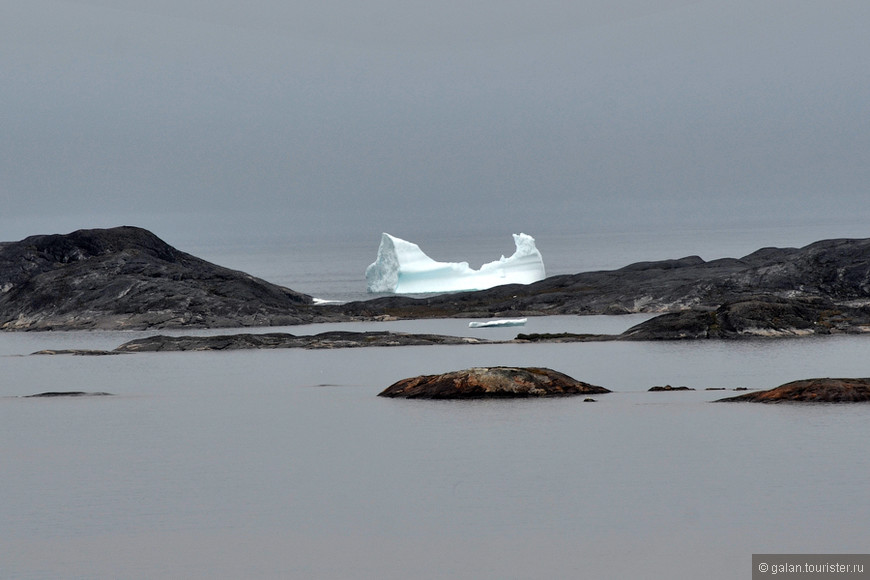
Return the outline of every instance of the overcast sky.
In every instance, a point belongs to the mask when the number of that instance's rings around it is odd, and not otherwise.
[[[468,228],[473,224],[499,224],[496,230],[542,232],[652,225],[778,220],[868,220],[870,214],[870,3],[866,0],[368,0],[244,0],[26,0],[0,5],[0,239],[125,223],[165,232],[263,231],[273,227],[332,234],[388,231],[413,239],[413,229]]]

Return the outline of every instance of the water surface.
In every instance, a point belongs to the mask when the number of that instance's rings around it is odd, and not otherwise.
[[[725,405],[708,402],[730,393],[705,388],[769,388],[791,379],[832,375],[866,376],[867,342],[860,336],[734,343],[608,343],[406,347],[312,351],[297,350],[165,353],[94,357],[3,356],[0,407],[5,500],[0,507],[0,576],[25,578],[282,577],[319,578],[503,578],[564,577],[729,578],[746,576],[752,552],[862,552],[870,527],[870,505],[865,501],[870,465],[863,443],[870,434],[870,405]],[[383,400],[375,394],[396,380],[417,374],[494,364],[545,365],[617,391],[585,404],[582,398],[477,402]],[[132,333],[28,333],[0,335],[6,355],[59,346],[110,346]],[[49,390],[109,391],[116,396],[66,399],[23,399],[18,396]],[[697,388],[690,392],[648,393],[649,386],[666,383]]]

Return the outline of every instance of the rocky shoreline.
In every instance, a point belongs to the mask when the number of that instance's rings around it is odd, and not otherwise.
[[[534,316],[560,314],[619,314],[645,312],[660,314],[618,335],[557,333],[549,334],[520,334],[508,341],[428,334],[379,331],[358,332],[336,331],[310,335],[283,333],[242,333],[207,336],[170,336],[162,334],[129,341],[112,350],[44,350],[33,354],[113,355],[148,352],[294,348],[321,349],[424,345],[472,345],[505,343],[739,339],[758,339],[870,333],[870,240],[827,240],[798,249],[765,248],[740,259],[703,260],[697,257],[634,264],[618,270],[552,277],[533,284],[501,286],[487,290],[418,298],[396,296],[338,305],[316,305],[312,297],[238,271],[220,267],[173,248],[148,231],[139,228],[125,227],[102,230],[82,230],[66,235],[32,236],[19,242],[0,243],[0,330],[165,329],[286,326],[318,322],[401,319]],[[412,398],[488,398],[557,396],[606,393],[610,390],[583,383],[552,369],[493,367],[405,379],[385,389],[380,396]],[[870,402],[870,379],[809,379],[725,399],[730,402]],[[41,392],[33,397],[104,395],[100,393]],[[650,388],[651,392],[695,390],[665,385]]]
[[[870,239],[836,239],[816,242],[803,248],[764,248],[742,258],[729,258],[707,261],[695,256],[674,260],[636,263],[617,270],[589,272],[549,277],[533,284],[500,286],[487,290],[420,298],[393,296],[345,305],[344,311],[362,316],[389,315],[400,318],[481,317],[511,317],[566,314],[666,313],[696,309],[700,311],[714,310],[726,303],[767,295],[784,300],[820,298],[841,306],[860,308],[870,303]]]
[[[238,271],[215,265],[173,248],[148,231],[133,226],[98,230],[81,230],[65,235],[36,235],[17,242],[0,242],[0,329],[8,331],[34,330],[239,328],[366,320],[643,313],[662,314],[619,335],[518,335],[517,341],[548,342],[619,340],[672,340],[765,338],[870,332],[870,239],[825,240],[800,248],[764,248],[744,257],[706,261],[696,257],[633,264],[617,270],[554,276],[529,285],[507,285],[484,290],[420,298],[393,296],[343,304],[316,305],[312,297]]]

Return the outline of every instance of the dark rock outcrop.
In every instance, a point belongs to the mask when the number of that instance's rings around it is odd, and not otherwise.
[[[616,335],[588,334],[582,334],[563,332],[565,333],[521,333],[516,336],[515,342],[546,342],[551,343],[574,342],[600,342],[605,341],[616,340],[620,337]]]
[[[802,297],[786,298],[770,295],[758,295],[726,302],[715,310],[703,310],[697,309],[661,315],[628,329],[618,338],[627,340],[729,339],[767,337],[790,337],[838,333],[870,333],[870,307],[839,305],[827,299],[816,297]]]
[[[547,368],[489,367],[479,367],[436,375],[427,375],[404,379],[395,383],[380,393],[379,396],[390,397],[436,399],[467,399],[547,397],[572,395],[609,393],[608,389],[578,381],[567,375]]]
[[[870,378],[816,378],[790,382],[770,390],[753,392],[737,396],[720,399],[715,402],[749,402],[772,403],[795,402],[834,403],[870,402]]]
[[[20,241],[0,244],[0,330],[92,329],[132,329],[186,327],[214,327],[294,324],[312,321],[314,316],[311,297],[240,272],[218,266],[175,249],[148,231],[133,226],[108,229],[80,230],[67,235],[37,235]]]
[[[332,331],[313,335],[296,335],[285,333],[242,334],[211,336],[166,336],[160,335],[134,340],[121,345],[112,352],[121,353],[169,351],[208,351],[223,350],[296,348],[319,349],[452,344],[450,345],[490,343],[480,339],[430,334],[417,334],[380,331],[358,332]]]
[[[669,385],[665,385],[663,386],[654,386],[647,390],[650,392],[658,392],[681,391],[693,391],[696,389],[685,386],[675,387]]]
[[[33,355],[66,355],[89,356],[97,356],[123,354],[120,352],[116,351],[89,349],[45,349],[31,353]]]
[[[694,308],[715,309],[724,303],[754,295],[767,294],[779,297],[821,297],[838,304],[867,303],[870,299],[870,239],[837,239],[817,242],[802,248],[765,248],[739,259],[727,258],[707,261],[695,256],[680,259],[638,263],[616,270],[553,276],[530,285],[505,285],[486,290],[421,298],[391,296],[345,305],[342,311],[362,316],[387,315],[404,318],[475,317],[507,317],[555,314],[611,314],[645,312],[670,312]]]

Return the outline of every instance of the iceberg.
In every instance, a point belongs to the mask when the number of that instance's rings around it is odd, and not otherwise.
[[[513,283],[528,284],[545,278],[545,270],[542,256],[536,247],[534,237],[523,233],[513,234],[516,250],[510,257],[484,264],[477,270],[471,268],[467,262],[438,262],[426,255],[417,245],[383,232],[378,250],[376,261],[368,266],[365,273],[368,291],[375,293],[392,293],[403,294],[481,290],[500,285]]]

